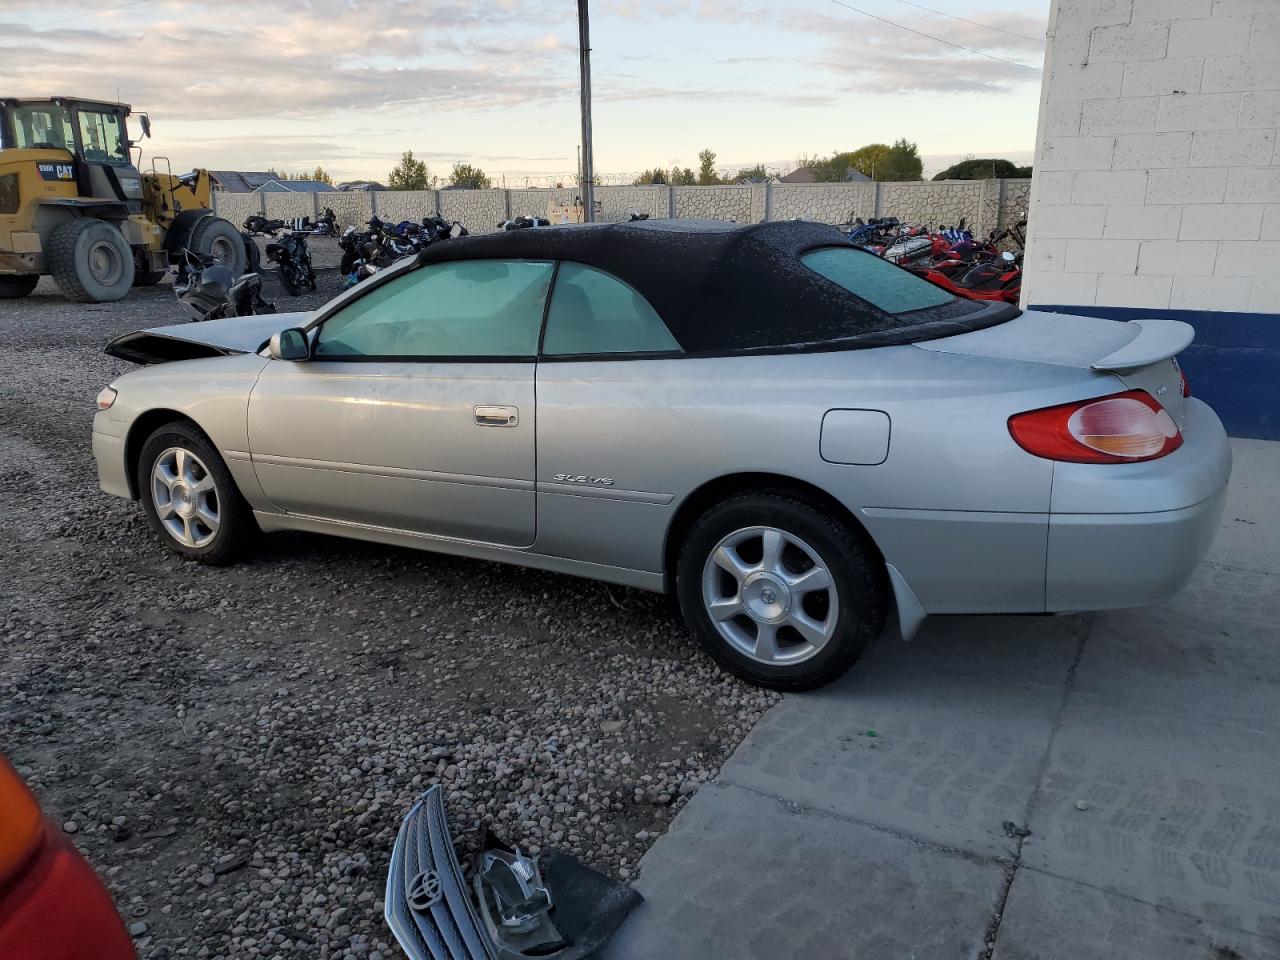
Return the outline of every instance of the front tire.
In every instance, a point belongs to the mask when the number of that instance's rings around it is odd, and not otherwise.
[[[883,567],[866,537],[807,501],[782,493],[762,492],[735,496],[711,509],[694,524],[680,549],[676,572],[677,593],[683,616],[708,655],[729,672],[753,684],[777,690],[807,690],[827,684],[845,673],[884,627],[889,592]]]
[[[224,462],[203,434],[189,423],[173,422],[157,429],[144,444],[137,467],[137,484],[146,518],[165,544],[175,552],[203,563],[222,566],[239,558],[256,529],[251,510],[240,494]]]
[[[48,251],[49,271],[63,294],[74,302],[113,302],[124,298],[132,287],[135,273],[133,254],[121,231],[106,221],[91,219],[73,219],[59,226],[53,233]]]

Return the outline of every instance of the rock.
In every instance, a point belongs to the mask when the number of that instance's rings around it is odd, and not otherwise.
[[[143,936],[148,932],[149,926],[145,921],[136,921],[128,925],[128,931],[131,937],[137,938]]]
[[[622,730],[625,725],[625,721],[615,720],[607,720],[600,723],[600,727],[602,732],[608,735],[614,734]]]
[[[1076,800],[1073,805],[1077,811],[1085,811],[1089,809],[1089,803],[1084,800]]]
[[[62,823],[62,828],[66,834],[75,834],[79,828],[78,822],[74,820],[69,820]]]

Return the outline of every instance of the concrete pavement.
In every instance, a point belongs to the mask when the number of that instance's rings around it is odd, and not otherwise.
[[[1221,532],[1191,585],[1168,605],[1064,618],[935,618],[909,645],[882,639],[840,683],[817,693],[788,697],[763,719],[724,767],[717,782],[701,790],[642,861],[638,886],[647,900],[608,946],[610,960],[827,957],[1056,960],[1280,958],[1280,480],[1280,443],[1235,440],[1236,467]]]

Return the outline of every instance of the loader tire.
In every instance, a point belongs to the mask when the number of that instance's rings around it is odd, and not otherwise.
[[[106,221],[85,218],[67,221],[53,232],[48,253],[49,271],[62,293],[74,302],[105,302],[118,301],[126,296],[133,284],[135,269],[132,251],[120,230]]]
[[[25,297],[34,291],[39,279],[38,275],[26,275],[10,276],[0,276],[0,299],[15,299]]]
[[[237,277],[245,273],[247,256],[244,241],[240,232],[230,222],[220,218],[210,216],[202,219],[191,229],[187,247],[195,253],[202,255],[215,257]]]

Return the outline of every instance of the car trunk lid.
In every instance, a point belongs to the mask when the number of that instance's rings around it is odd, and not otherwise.
[[[1195,331],[1187,324],[1175,320],[1147,319],[1123,322],[1097,318],[1027,311],[1012,321],[984,329],[936,340],[915,343],[915,347],[933,351],[1087,369],[1101,376],[1113,376],[1128,388],[1145,390],[1158,400],[1181,427],[1184,416],[1181,374],[1174,357],[1191,343]]]

